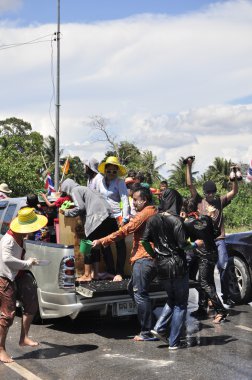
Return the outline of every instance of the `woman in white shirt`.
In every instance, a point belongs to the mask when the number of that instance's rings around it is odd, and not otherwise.
[[[103,177],[99,177],[95,183],[95,190],[101,193],[110,205],[113,213],[113,218],[110,218],[110,223],[107,224],[107,228],[104,232],[104,236],[116,231],[122,226],[129,221],[129,203],[127,187],[124,180],[119,178],[126,175],[126,168],[121,165],[117,157],[111,156],[98,166],[98,171],[105,176]],[[114,281],[121,281],[124,274],[124,266],[126,258],[126,247],[124,239],[116,242],[117,256],[117,263],[115,269],[112,253],[110,247],[105,248],[103,253],[108,273],[115,274]]]

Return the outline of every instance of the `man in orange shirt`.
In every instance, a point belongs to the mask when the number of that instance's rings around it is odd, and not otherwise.
[[[155,261],[146,251],[140,241],[145,229],[146,221],[157,212],[155,206],[152,205],[152,195],[149,189],[142,187],[136,190],[133,194],[133,203],[137,213],[135,217],[117,231],[101,239],[93,241],[93,247],[97,247],[101,245],[105,247],[121,239],[123,239],[128,235],[133,233],[133,244],[130,261],[132,265],[132,275],[128,287],[129,292],[137,306],[138,318],[141,326],[141,330],[140,334],[134,337],[134,341],[147,341],[156,340],[150,332],[153,326],[153,317],[151,303],[148,292],[151,281],[156,275],[156,265]]]

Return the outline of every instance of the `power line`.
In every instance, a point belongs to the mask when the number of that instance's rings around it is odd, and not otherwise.
[[[52,39],[48,40],[50,39],[43,40],[42,39],[46,38],[50,36],[52,37],[52,34],[47,34],[49,35],[46,35],[33,39],[29,41],[19,43],[5,44],[0,45],[0,50],[4,50],[21,46],[35,44],[46,42],[50,42]],[[40,41],[41,39],[42,41]]]

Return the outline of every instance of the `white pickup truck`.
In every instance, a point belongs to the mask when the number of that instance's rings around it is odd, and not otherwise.
[[[50,263],[46,266],[33,266],[30,272],[33,277],[37,287],[39,306],[39,311],[41,319],[57,318],[65,316],[69,316],[74,320],[80,312],[92,311],[96,311],[102,315],[110,314],[113,316],[120,316],[136,314],[135,306],[127,291],[128,279],[121,282],[104,281],[99,281],[88,283],[84,286],[76,286],[75,281],[76,277],[74,247],[73,245],[64,245],[53,242],[26,240],[25,246],[26,252],[26,258],[35,257],[41,260],[46,260]],[[26,202],[26,198],[10,198],[0,201],[0,237],[6,233],[9,227],[11,220],[16,216],[19,209],[24,206]],[[151,285],[150,296],[154,307],[165,304],[166,294],[162,289],[159,283],[154,281]]]

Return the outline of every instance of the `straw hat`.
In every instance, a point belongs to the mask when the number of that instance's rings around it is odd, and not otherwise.
[[[0,190],[1,192],[9,194],[12,193],[12,189],[11,191],[6,183],[1,183],[0,186]]]
[[[101,163],[98,167],[98,171],[103,174],[105,173],[105,166],[109,164],[114,165],[118,167],[118,172],[119,176],[125,176],[127,171],[125,167],[122,165],[120,163],[117,157],[113,156],[109,156],[106,160],[106,161]]]
[[[10,224],[10,228],[13,232],[27,234],[25,233],[29,233],[37,231],[42,228],[46,226],[48,220],[45,216],[37,214],[35,212],[34,208],[26,207],[21,209],[20,209],[16,218],[14,218]]]

